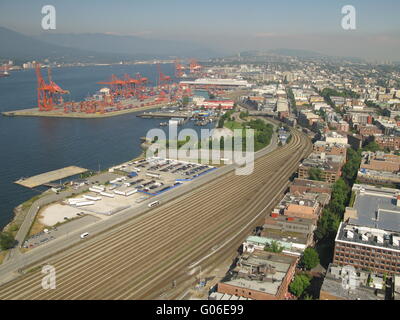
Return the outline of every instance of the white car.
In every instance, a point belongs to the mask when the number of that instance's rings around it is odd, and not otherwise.
[[[89,236],[89,233],[86,232],[86,233],[81,234],[80,238],[81,236],[81,239],[83,239]]]

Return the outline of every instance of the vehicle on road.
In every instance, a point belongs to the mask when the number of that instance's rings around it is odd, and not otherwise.
[[[84,239],[89,236],[89,233],[86,232],[86,233],[81,234],[80,238],[81,236],[81,239]]]
[[[151,208],[158,206],[160,203],[159,201],[155,201],[151,203],[147,206]]]

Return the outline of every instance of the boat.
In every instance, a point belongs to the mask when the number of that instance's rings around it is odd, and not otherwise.
[[[168,122],[162,122],[158,125],[163,126],[168,126]]]
[[[0,72],[0,78],[5,77],[7,77],[11,75],[6,71],[2,72]]]

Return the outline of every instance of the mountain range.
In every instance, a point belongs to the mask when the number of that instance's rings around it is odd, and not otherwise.
[[[64,61],[79,61],[83,62],[90,61],[105,62],[125,60],[162,59],[166,59],[175,57],[186,58],[193,57],[201,59],[216,57],[222,54],[210,48],[193,43],[182,41],[178,41],[147,39],[134,36],[123,36],[107,34],[67,34],[45,33],[38,36],[28,36],[0,26],[0,58],[22,60],[38,60],[46,58],[57,59]]]

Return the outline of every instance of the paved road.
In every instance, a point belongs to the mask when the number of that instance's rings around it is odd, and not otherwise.
[[[47,233],[44,232],[34,235],[26,240],[23,245],[24,247],[33,249],[43,245],[47,245],[49,241],[53,241],[60,238],[67,238],[68,240],[70,234],[75,234],[76,229],[81,229],[88,226],[100,221],[101,219],[92,215],[88,215],[84,213],[85,215],[79,218],[69,222],[61,225],[56,228],[49,228]]]
[[[31,227],[40,208],[51,203],[62,200],[74,194],[80,193],[84,191],[89,187],[84,186],[76,190],[60,192],[59,194],[54,193],[43,197],[35,201],[30,208],[22,224],[17,233],[15,238],[18,243],[17,247],[13,248],[6,256],[3,263],[17,258],[21,256],[19,248],[23,243],[28,234]],[[97,182],[104,183],[113,179],[118,176],[111,173],[103,173],[98,175],[91,177],[87,179],[89,183]]]
[[[18,276],[20,274],[15,272],[35,263],[51,255],[78,243],[82,242],[79,235],[87,231],[91,237],[107,230],[115,226],[122,224],[129,219],[143,214],[150,211],[147,205],[153,200],[147,200],[140,206],[133,209],[129,208],[106,220],[87,227],[79,228],[73,233],[72,232],[66,237],[60,237],[43,246],[34,249],[22,255],[18,250],[19,254],[14,256],[12,260],[3,262],[0,268],[0,284],[8,281]],[[191,191],[229,173],[238,168],[237,164],[232,164],[218,169],[196,179],[189,184],[181,186],[156,198],[163,204],[181,197]],[[263,157],[277,148],[277,137],[274,129],[274,135],[269,146],[255,153],[255,160]],[[58,195],[52,195],[47,198],[46,204],[60,200],[61,197],[66,197],[68,193]],[[101,180],[97,177],[92,177],[91,181],[107,181],[109,174],[105,174]],[[34,216],[29,218],[32,224]]]

